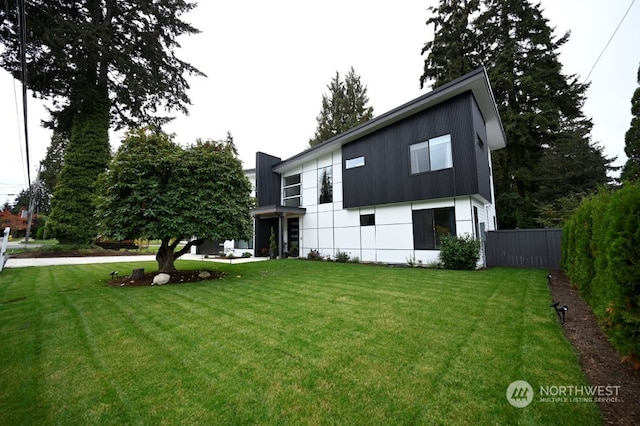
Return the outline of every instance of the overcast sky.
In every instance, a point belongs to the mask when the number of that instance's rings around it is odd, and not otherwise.
[[[344,75],[352,65],[366,87],[376,116],[427,92],[429,88],[419,89],[424,59],[420,53],[425,42],[432,38],[433,29],[424,25],[429,16],[426,8],[438,1],[328,0],[313,3],[292,0],[219,2],[201,0],[199,6],[184,17],[203,33],[182,39],[178,56],[203,71],[209,78],[190,77],[192,104],[189,116],[179,116],[165,129],[176,134],[179,142],[186,144],[198,139],[223,139],[228,131],[232,133],[245,168],[255,167],[255,151],[262,151],[285,159],[305,149],[316,128],[316,118],[321,108],[321,98],[336,70]],[[593,140],[603,145],[606,156],[618,158],[617,165],[625,164],[624,137],[631,120],[630,99],[637,86],[636,77],[640,60],[640,5],[638,1],[632,8],[590,76],[591,85],[583,112],[594,121]],[[556,29],[557,37],[571,30],[571,37],[560,53],[565,74],[576,74],[585,79],[633,0],[614,0],[604,3],[598,0],[541,0],[545,16]],[[21,86],[4,71],[0,71],[0,138],[0,202],[13,201],[17,193],[28,185],[22,120]],[[31,178],[35,180],[38,164],[45,155],[51,133],[39,126],[46,113],[40,101],[32,99],[28,101]],[[122,135],[112,133],[111,144],[115,149]]]

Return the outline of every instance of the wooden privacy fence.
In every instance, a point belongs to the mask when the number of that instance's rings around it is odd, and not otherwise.
[[[488,232],[485,243],[486,261],[487,267],[505,266],[514,267],[549,269],[555,270],[560,268],[562,229],[527,229],[525,230],[501,230]]]

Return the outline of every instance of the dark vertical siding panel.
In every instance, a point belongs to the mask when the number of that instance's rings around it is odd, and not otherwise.
[[[488,267],[505,266],[516,267],[550,269],[560,269],[560,257],[562,229],[539,229],[537,230],[511,230],[491,231],[487,233],[487,238],[485,242],[486,260]]]
[[[281,159],[261,152],[256,153],[256,196],[257,206],[280,205],[281,185],[281,179],[280,175],[272,171],[273,166],[281,161]]]
[[[486,124],[481,112],[474,99],[472,102],[472,108],[475,134],[473,135],[475,144],[474,149],[476,156],[475,162],[476,166],[478,187],[477,193],[481,195],[487,200],[492,202],[490,182],[490,177],[489,156],[488,158],[489,144],[487,139]],[[484,143],[484,148],[479,147],[477,141],[478,136]]]
[[[343,201],[346,208],[428,199],[475,194],[478,190],[476,166],[475,137],[472,111],[473,95],[468,92],[430,109],[423,111],[342,147],[343,160],[361,156],[365,156],[365,166],[347,170],[343,167]],[[415,175],[410,174],[409,145],[445,134],[451,134],[452,142],[453,169],[442,170]]]

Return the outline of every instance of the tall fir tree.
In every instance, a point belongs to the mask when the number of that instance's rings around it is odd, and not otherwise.
[[[309,139],[309,146],[313,147],[333,137],[369,120],[373,117],[373,107],[367,106],[369,99],[367,95],[367,87],[361,83],[360,76],[355,73],[353,66],[342,80],[338,71],[328,86],[329,94],[322,95],[322,109],[316,120],[318,124],[313,138]]]
[[[69,140],[60,133],[54,132],[51,138],[50,146],[47,149],[45,157],[40,163],[40,180],[42,184],[42,191],[47,201],[44,211],[48,215],[51,209],[51,199],[59,177],[64,165],[64,157]]]
[[[37,96],[51,100],[52,106],[49,127],[69,139],[64,165],[52,200],[51,229],[62,242],[89,243],[96,233],[92,201],[96,176],[105,169],[110,156],[108,133],[111,124],[118,128],[150,123],[159,126],[171,118],[159,113],[174,110],[185,112],[190,101],[186,93],[189,87],[185,74],[203,75],[199,70],[175,57],[178,36],[198,33],[196,29],[179,19],[182,14],[194,8],[195,4],[185,0],[169,0],[160,2],[107,0],[57,1],[34,0],[26,3],[27,29],[22,31],[17,11],[8,7],[0,7],[0,43],[6,48],[0,55],[0,65],[17,78],[29,77],[24,82]],[[22,74],[21,33],[29,33],[25,42],[26,74]]]
[[[629,129],[625,135],[625,152],[628,158],[625,164],[621,177],[622,181],[630,181],[635,182],[640,181],[640,86],[634,91],[631,101],[631,108],[632,118]],[[637,77],[637,83],[640,85],[640,68],[639,66]]]
[[[429,53],[424,62],[423,74],[420,78],[420,85],[422,89],[429,81],[434,89],[479,67],[476,34],[470,24],[473,16],[479,13],[480,0],[465,0],[461,1],[449,0],[442,0],[437,7],[431,5],[427,10],[432,14],[426,22],[426,26],[433,25],[434,29],[434,39],[424,44],[421,54]]]
[[[492,154],[499,226],[503,228],[525,228],[537,226],[541,204],[568,195],[557,188],[552,194],[553,181],[559,181],[567,171],[561,163],[547,164],[564,159],[556,153],[571,150],[569,155],[586,154],[581,157],[590,161],[589,166],[581,166],[582,171],[593,171],[593,176],[582,173],[570,188],[564,186],[562,190],[578,192],[595,182],[607,182],[606,173],[611,162],[590,141],[591,122],[581,111],[587,86],[579,82],[577,76],[563,74],[558,50],[568,41],[569,33],[557,39],[539,7],[529,1],[495,0],[483,0],[479,5],[464,3],[458,5],[459,11],[455,11],[456,4],[446,0],[442,0],[438,9],[447,12],[442,21],[432,17],[428,22],[450,22],[448,26],[439,30],[437,26],[432,44],[436,49],[429,50],[422,76],[439,85],[461,76],[448,70],[432,68],[432,64],[465,63],[486,67],[507,138],[507,147]],[[468,26],[464,31],[470,44],[464,52],[459,48],[448,49],[442,46],[459,43],[458,37],[449,33],[458,31],[466,18]],[[459,53],[467,58],[454,59],[450,56]],[[541,175],[542,169],[548,173]]]

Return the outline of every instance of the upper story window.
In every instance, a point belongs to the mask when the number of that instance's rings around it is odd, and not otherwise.
[[[350,169],[364,166],[365,164],[365,160],[364,156],[360,156],[360,157],[353,158],[351,159],[347,159],[345,162],[345,167],[346,169]]]
[[[301,174],[294,174],[296,175],[285,176],[283,179],[283,205],[291,207],[297,207],[301,205]]]
[[[322,168],[318,169],[318,174],[319,182],[318,186],[319,190],[319,204],[329,203],[333,201],[333,191],[332,170],[332,166]]]
[[[451,144],[451,136],[449,134],[430,139],[426,141],[410,145],[410,154],[411,174],[416,174],[431,171],[439,170],[453,167]]]

